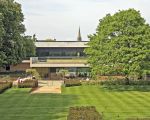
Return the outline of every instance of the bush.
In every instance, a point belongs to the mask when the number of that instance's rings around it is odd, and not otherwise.
[[[150,80],[132,80],[126,81],[126,79],[121,79],[123,80],[109,80],[101,81],[101,85],[146,85],[150,85]],[[128,81],[128,84],[127,83]]]
[[[125,120],[150,120],[150,118],[128,118]]]
[[[95,110],[97,109],[93,106],[88,106],[86,107],[70,107],[69,111],[69,115],[67,116],[67,120],[102,120],[102,115]]]
[[[82,85],[100,85],[101,83],[101,81],[97,80],[90,80],[88,81],[82,81]]]
[[[36,80],[25,80],[27,81],[19,82],[18,83],[18,87],[21,88],[34,88],[38,87],[38,81]]]
[[[0,82],[0,93],[2,93],[9,88],[13,87],[12,86],[12,82]]]
[[[80,80],[65,80],[64,83],[65,87],[76,86],[80,86],[81,84]]]
[[[27,69],[26,72],[28,75],[32,75],[33,78],[33,76],[37,79],[41,79],[40,75],[39,74],[36,69]]]

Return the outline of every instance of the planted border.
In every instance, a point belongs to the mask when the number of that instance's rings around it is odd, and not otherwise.
[[[86,107],[83,106],[81,107],[70,107],[69,111],[69,115],[67,116],[67,120],[102,120],[102,115],[99,113],[98,112],[95,107],[96,106],[84,106]]]
[[[65,80],[64,83],[65,87],[78,86],[82,85],[81,84],[80,80]]]
[[[0,82],[0,94],[4,92],[6,90],[12,87],[12,82]]]
[[[18,83],[18,88],[34,88],[38,87],[38,80],[25,80],[27,81],[19,82]]]
[[[150,120],[150,118],[128,118],[125,120]]]

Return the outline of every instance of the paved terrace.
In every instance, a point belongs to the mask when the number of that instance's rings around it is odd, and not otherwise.
[[[39,81],[39,87],[32,91],[31,94],[40,93],[56,93],[60,94],[61,92],[61,86],[63,83],[63,81]]]

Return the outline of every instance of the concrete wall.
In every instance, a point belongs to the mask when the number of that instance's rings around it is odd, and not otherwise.
[[[11,65],[10,68],[10,72],[19,71],[26,71],[26,69],[30,69],[30,63],[22,63],[15,65]],[[0,72],[6,72],[6,69],[4,68],[0,68]]]
[[[10,67],[10,71],[26,71],[26,69],[30,69],[30,63],[22,63],[15,65],[11,65]]]

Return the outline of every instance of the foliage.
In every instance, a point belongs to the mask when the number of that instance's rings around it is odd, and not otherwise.
[[[32,53],[34,48],[34,47],[32,48],[30,52],[29,51],[28,49],[30,49],[33,44],[33,41],[28,39],[26,38],[28,37],[24,37],[25,29],[24,24],[23,26],[24,17],[21,9],[21,5],[13,0],[0,0],[0,66],[4,66],[2,67],[13,65],[11,64],[16,64],[22,61],[22,59],[26,58],[26,56],[30,56],[30,54],[28,53]],[[31,45],[29,46],[27,46],[28,44],[30,40]]]
[[[66,69],[60,69],[59,72],[63,78],[64,81],[64,77],[70,72]]]
[[[107,87],[112,86],[116,85],[115,86],[119,85],[120,87],[120,85],[127,86],[125,85],[135,86],[133,85],[138,86],[143,86],[150,85],[150,80],[131,80],[127,81],[126,79],[111,79],[107,80],[97,80],[83,81],[80,83],[83,85],[96,85],[109,86]]]
[[[24,36],[24,48],[25,46],[26,57],[31,57],[35,56],[36,52],[35,50],[36,48],[35,44],[36,38],[33,36]]]
[[[8,71],[10,72],[0,72],[0,76],[1,80],[16,80],[16,78],[21,77],[23,78],[26,77],[26,73],[24,71],[22,72],[23,71],[18,71],[12,72]]]
[[[132,77],[136,79],[142,76],[144,72],[145,73],[148,74],[150,70],[150,25],[145,22],[144,18],[141,17],[140,12],[133,9],[128,9],[130,10],[123,10],[118,12],[113,15],[108,14],[102,19],[100,21],[95,34],[89,36],[90,41],[88,44],[90,47],[85,50],[85,51],[88,56],[88,61],[91,67],[92,76],[96,78],[97,75],[120,74],[126,75],[127,78]]]
[[[56,41],[56,39],[47,38],[45,41]]]
[[[114,85],[136,85],[140,86],[145,85],[150,85],[150,80],[133,80],[127,81],[126,79],[118,80],[120,79],[116,80],[118,79],[114,80],[111,80],[101,81],[100,84],[103,85],[109,86]]]
[[[91,80],[87,81],[82,81],[81,84],[84,85],[101,85],[101,82],[103,81],[99,80]]]
[[[27,74],[32,76],[33,78],[33,75],[36,79],[40,79],[40,76],[36,69],[26,69],[26,72]]]
[[[83,107],[70,107],[69,111],[69,115],[67,116],[67,120],[102,120],[102,116],[97,112],[95,107],[93,106],[85,106],[87,107],[81,106]]]
[[[9,88],[13,87],[12,86],[12,82],[0,82],[0,93],[2,93]]]
[[[64,83],[65,87],[78,86],[82,85],[81,84],[80,80],[65,80]]]
[[[18,83],[18,87],[21,88],[34,88],[38,87],[38,81],[36,80],[25,80],[27,81],[19,82]]]
[[[141,118],[137,117],[138,118],[135,117],[133,118],[128,118],[125,120],[150,120],[150,118],[149,117],[145,118]]]
[[[3,20],[4,18],[2,14],[0,12],[0,66],[3,62],[5,57],[6,57],[3,51],[2,50],[3,43],[3,39],[2,39],[5,33],[3,26]]]

